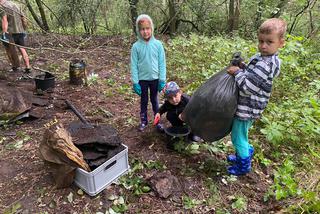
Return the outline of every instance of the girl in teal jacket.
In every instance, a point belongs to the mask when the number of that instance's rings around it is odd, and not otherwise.
[[[148,123],[147,111],[149,92],[150,89],[150,99],[154,116],[158,111],[159,107],[158,100],[158,93],[164,88],[166,79],[166,68],[165,53],[164,48],[161,42],[153,37],[153,32],[154,28],[152,19],[147,15],[143,14],[137,17],[136,24],[136,30],[138,39],[133,45],[131,51],[131,77],[133,85],[133,91],[141,97],[140,106],[140,116],[141,122],[139,127],[139,131],[143,131]],[[161,126],[159,123],[159,129]]]

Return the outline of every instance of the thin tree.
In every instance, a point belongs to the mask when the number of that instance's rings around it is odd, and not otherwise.
[[[130,9],[131,15],[132,29],[134,33],[135,35],[136,33],[135,26],[136,20],[138,16],[137,9],[137,5],[139,0],[129,0]]]
[[[288,33],[291,34],[292,34],[292,33],[298,22],[298,21],[300,18],[310,6],[314,4],[317,0],[307,0],[306,5],[296,14],[292,23],[289,29]]]
[[[259,0],[257,6],[256,15],[255,24],[254,22],[255,28],[256,29],[258,29],[261,23],[263,9],[264,7],[264,0]]]
[[[175,3],[175,0],[168,0],[169,14],[169,30],[170,34],[175,34],[177,29],[177,15]]]
[[[30,0],[25,0],[26,4],[26,5],[32,16],[35,21],[41,29],[47,32],[49,31],[49,27],[46,20],[45,16],[45,12],[44,12],[41,2],[39,2],[42,11],[41,19],[39,18],[29,1]],[[37,1],[37,3],[39,11],[40,11],[39,5],[38,4],[38,0]]]
[[[277,8],[276,6],[277,10],[271,14],[270,18],[279,18],[283,11],[285,6],[287,5],[288,1],[289,0],[280,0],[278,3]]]
[[[36,0],[36,3],[38,7],[40,14],[40,15],[42,22],[43,27],[45,31],[49,31],[49,28],[48,23],[46,17],[45,11],[44,10],[43,5],[41,0]]]
[[[229,32],[233,32],[234,30],[238,30],[239,23],[240,11],[240,4],[241,4],[240,0],[230,0],[229,3],[229,14],[228,23],[228,27],[227,31]]]

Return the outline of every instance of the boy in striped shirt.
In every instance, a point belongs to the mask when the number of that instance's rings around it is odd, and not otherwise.
[[[277,18],[272,18],[263,22],[258,31],[258,45],[259,53],[252,57],[249,63],[246,67],[240,68],[237,66],[230,66],[227,71],[231,74],[234,75],[239,91],[238,105],[232,127],[231,136],[232,142],[236,152],[236,155],[228,155],[227,160],[233,164],[228,168],[228,172],[233,175],[243,175],[251,171],[251,162],[254,150],[252,146],[248,141],[248,131],[254,120],[260,118],[263,111],[266,107],[270,97],[272,86],[273,78],[278,76],[280,72],[280,60],[278,57],[278,49],[284,46],[285,40],[286,22]]]

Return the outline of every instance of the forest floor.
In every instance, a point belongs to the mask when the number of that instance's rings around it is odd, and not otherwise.
[[[119,37],[96,37],[88,39],[79,37],[55,35],[46,36],[40,35],[30,35],[29,45],[35,50],[28,50],[33,66],[52,72],[57,76],[55,87],[52,93],[45,94],[49,103],[44,109],[44,117],[34,120],[26,120],[22,123],[0,129],[0,213],[105,213],[114,202],[109,199],[111,195],[123,195],[127,209],[126,213],[257,213],[281,213],[282,205],[275,201],[264,202],[264,196],[272,183],[272,170],[261,166],[253,160],[253,171],[246,176],[238,177],[229,176],[226,172],[227,163],[225,160],[227,152],[222,150],[211,154],[207,152],[192,155],[188,155],[170,150],[166,146],[166,137],[156,131],[150,124],[143,133],[136,131],[139,123],[139,97],[131,92],[129,63],[130,49],[134,39]],[[90,123],[97,124],[109,123],[116,128],[124,144],[128,146],[129,160],[132,169],[135,160],[145,164],[150,160],[156,161],[166,166],[165,170],[177,178],[180,186],[168,199],[159,198],[153,191],[136,195],[121,185],[113,184],[96,196],[92,197],[80,191],[76,185],[62,189],[57,189],[47,167],[39,156],[39,145],[43,137],[45,125],[55,118],[66,127],[72,121],[78,119],[71,111],[56,105],[56,101],[62,98],[68,98],[82,112]],[[22,72],[9,72],[10,67],[7,61],[3,47],[0,54],[1,63],[0,69],[1,76],[0,81],[8,86],[19,88],[33,93],[35,88],[33,79],[21,79]],[[70,85],[68,73],[70,60],[76,58],[85,59],[88,74],[97,74],[96,81],[88,86],[78,86]],[[147,179],[151,174],[158,173],[158,170],[146,167],[136,172],[142,179]],[[228,143],[229,139],[227,136],[221,143]],[[15,146],[19,142],[23,144],[19,147]],[[151,116],[149,120],[151,125]]]

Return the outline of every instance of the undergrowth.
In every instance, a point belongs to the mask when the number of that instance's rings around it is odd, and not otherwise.
[[[285,47],[281,50],[279,55],[282,61],[280,76],[274,80],[273,92],[269,104],[260,121],[256,122],[250,136],[251,140],[261,134],[259,147],[273,148],[271,150],[259,149],[264,152],[271,152],[272,154],[261,154],[260,161],[269,160],[262,165],[272,165],[274,169],[274,181],[264,199],[269,200],[271,196],[277,200],[287,200],[290,205],[288,209],[293,212],[305,212],[309,213],[320,212],[320,182],[318,174],[308,172],[316,172],[320,165],[320,82],[319,78],[320,72],[320,63],[318,50],[314,48],[313,43],[305,38],[288,36]],[[191,95],[197,88],[214,74],[227,66],[234,52],[241,51],[246,61],[257,52],[256,43],[239,38],[226,38],[220,37],[210,38],[203,36],[191,35],[187,37],[179,37],[172,40],[166,45],[167,59],[168,80],[178,81],[184,92]],[[265,156],[271,157],[271,160],[263,158]],[[309,181],[311,185],[305,185]]]

